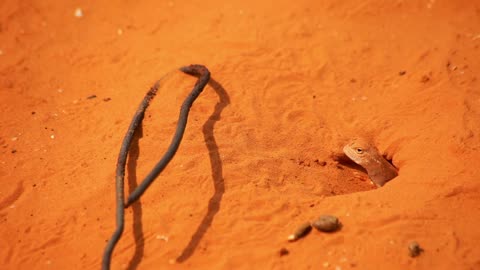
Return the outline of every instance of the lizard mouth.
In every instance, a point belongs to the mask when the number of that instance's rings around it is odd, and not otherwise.
[[[367,172],[365,168],[358,164],[344,152],[340,155],[337,155],[332,158],[340,165],[351,169],[361,171],[365,173],[366,174]]]

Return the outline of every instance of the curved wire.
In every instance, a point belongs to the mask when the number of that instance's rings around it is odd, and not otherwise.
[[[210,78],[210,72],[204,65],[188,65],[179,69],[187,74],[199,77],[193,89],[182,104],[176,131],[171,143],[163,157],[142,182],[132,193],[128,198],[127,204],[125,203],[124,196],[124,183],[125,169],[128,153],[135,131],[144,118],[144,114],[151,101],[155,96],[159,88],[161,80],[157,81],[150,89],[145,96],[138,108],[135,114],[124,138],[117,161],[116,174],[116,228],[112,236],[106,246],[102,260],[102,270],[110,270],[111,259],[114,248],[120,239],[124,229],[125,209],[134,202],[138,200],[155,179],[168,164],[175,154],[179,146],[185,130],[189,112],[192,105],[195,100],[203,90]]]

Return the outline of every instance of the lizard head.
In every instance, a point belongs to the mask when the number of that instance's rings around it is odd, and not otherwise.
[[[367,165],[373,161],[377,158],[378,151],[374,145],[363,139],[357,138],[351,141],[346,145],[344,146],[343,151],[346,155],[356,163],[362,166]]]

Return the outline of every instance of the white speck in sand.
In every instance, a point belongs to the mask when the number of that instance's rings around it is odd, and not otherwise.
[[[58,93],[63,93],[64,91],[64,89],[60,88],[58,89],[57,90]]]
[[[161,240],[165,240],[163,241],[168,242],[169,238],[168,236],[162,235],[156,235],[156,239]]]
[[[55,135],[52,134],[50,137],[51,139],[55,139]]]
[[[80,8],[76,8],[74,14],[75,17],[79,18],[83,17],[83,10]]]
[[[8,207],[11,209],[15,208],[15,205],[13,204]]]
[[[123,30],[120,28],[117,29],[117,34],[120,35],[124,34],[123,33]]]
[[[12,136],[11,141],[17,141],[18,139],[18,137],[13,137]]]

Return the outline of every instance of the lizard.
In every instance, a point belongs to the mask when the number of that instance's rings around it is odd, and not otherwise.
[[[355,138],[346,145],[344,146],[343,151],[348,157],[356,163],[361,166],[366,170],[371,181],[378,187],[382,187],[385,183],[394,178],[398,175],[397,169],[382,156],[374,145],[368,141],[364,139],[359,138]]]

